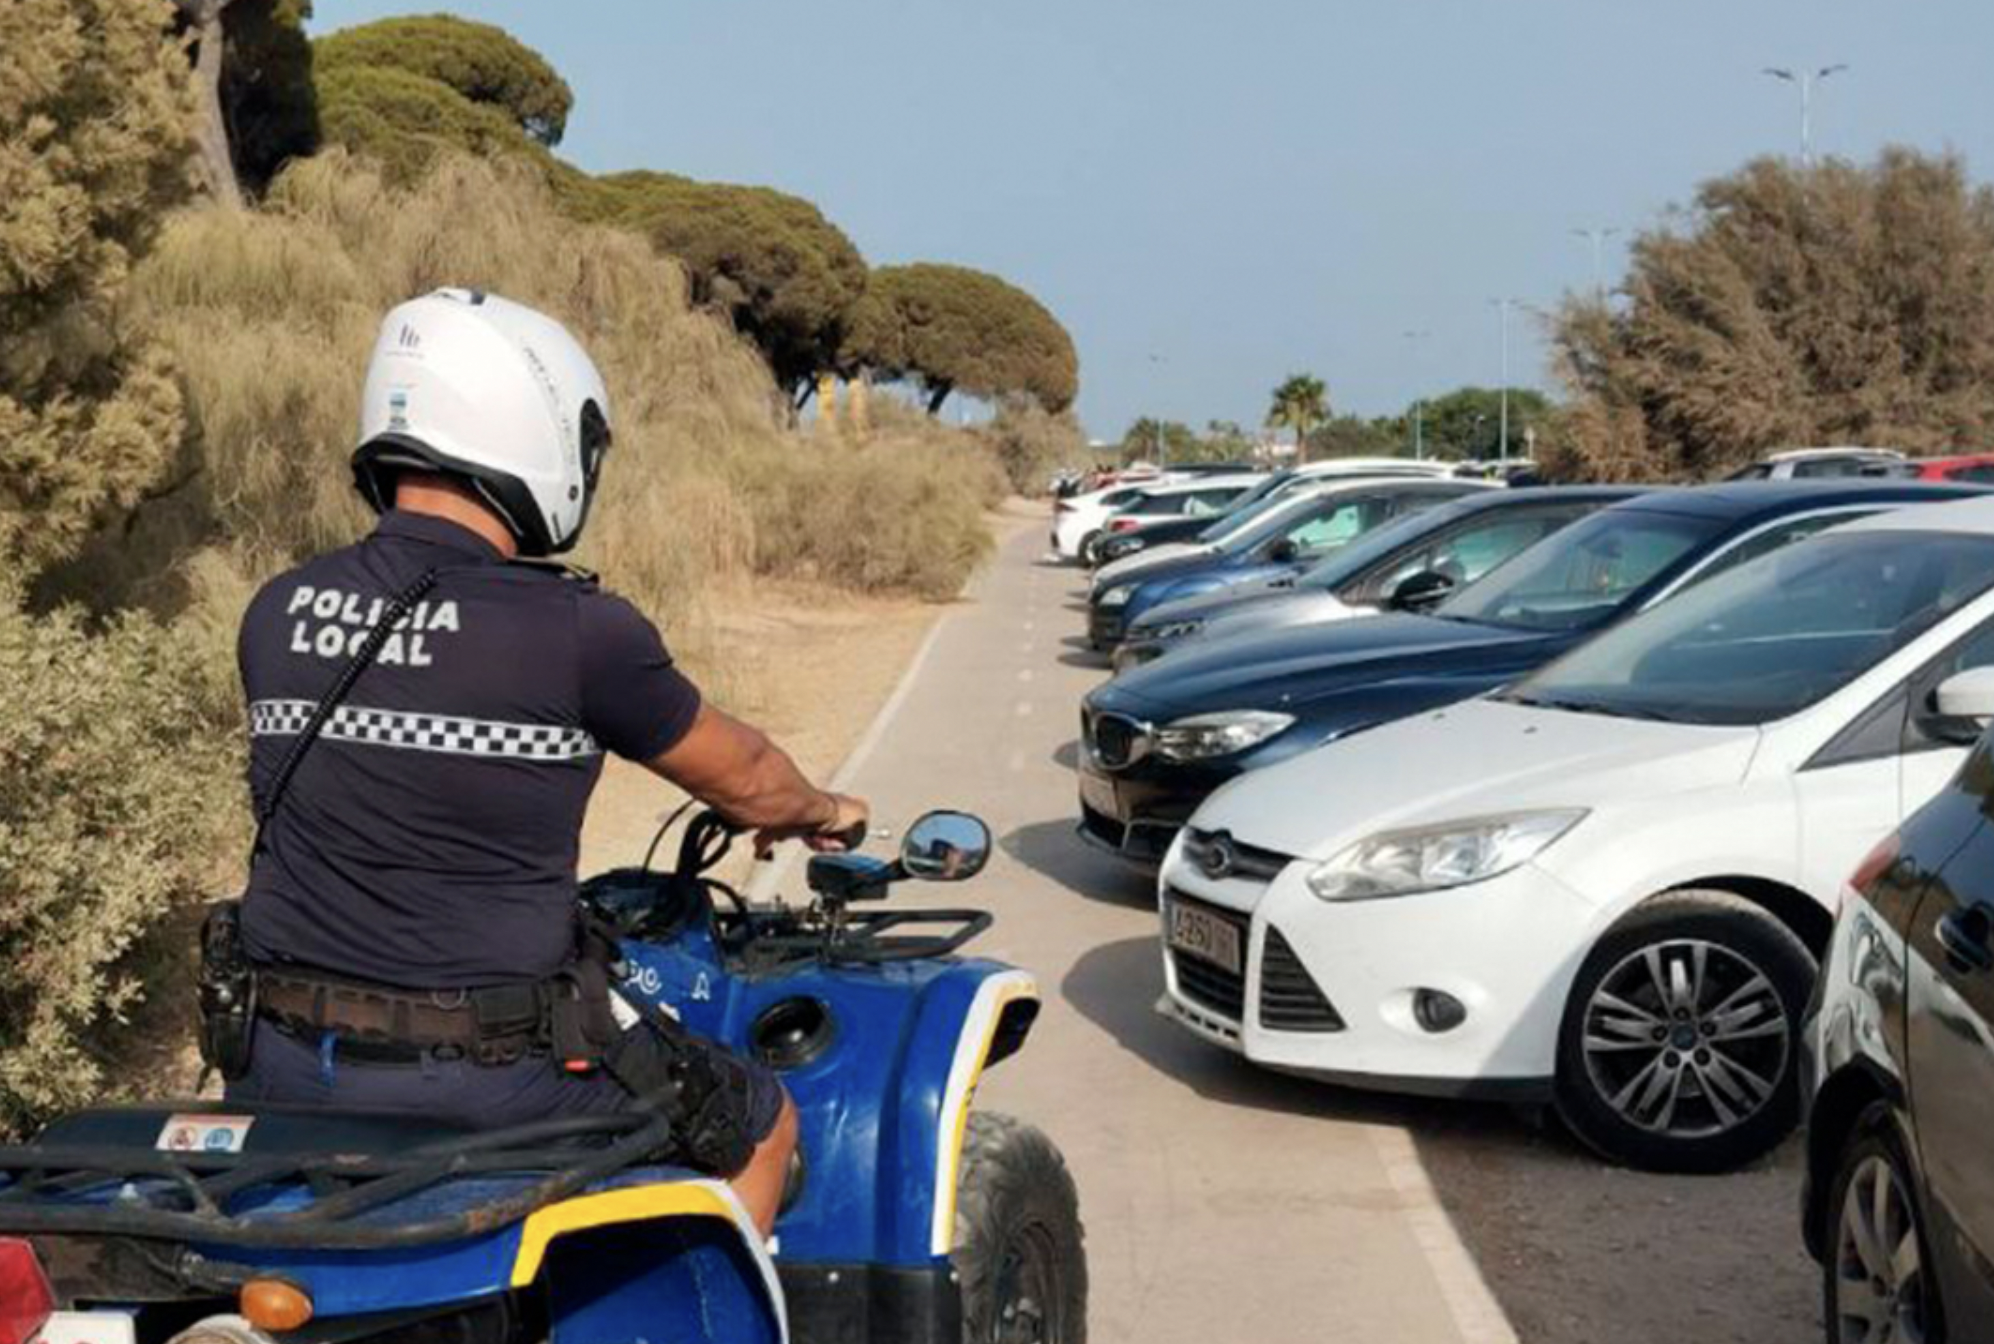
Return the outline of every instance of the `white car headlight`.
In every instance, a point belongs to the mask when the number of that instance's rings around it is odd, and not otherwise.
[[[1135,590],[1135,584],[1116,585],[1104,592],[1098,600],[1099,605],[1105,607],[1116,607],[1126,605]]]
[[[1305,879],[1313,894],[1326,901],[1375,899],[1450,888],[1493,878],[1532,860],[1587,815],[1586,809],[1560,809],[1497,815],[1373,835],[1316,866]]]
[[[1264,742],[1295,724],[1295,716],[1271,711],[1237,710],[1193,715],[1165,724],[1154,732],[1154,746],[1158,754],[1176,761],[1196,761],[1234,754]]]

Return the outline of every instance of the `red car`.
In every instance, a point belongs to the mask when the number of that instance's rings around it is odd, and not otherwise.
[[[1994,454],[1969,454],[1953,456],[1909,459],[1904,465],[1902,474],[1916,479],[1967,483],[1994,484]]]

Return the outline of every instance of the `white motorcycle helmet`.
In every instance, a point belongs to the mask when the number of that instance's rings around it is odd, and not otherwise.
[[[365,379],[358,446],[351,458],[357,489],[378,513],[392,507],[396,475],[411,471],[449,474],[469,484],[504,521],[525,556],[547,556],[571,549],[583,528],[610,438],[607,391],[591,359],[563,326],[537,311],[493,295],[462,289],[442,289],[394,307],[383,322]]]

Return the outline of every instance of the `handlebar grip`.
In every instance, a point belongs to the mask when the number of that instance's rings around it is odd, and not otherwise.
[[[861,848],[870,835],[871,830],[870,821],[860,821],[841,831],[825,833],[827,837],[838,842],[847,850],[855,851]]]

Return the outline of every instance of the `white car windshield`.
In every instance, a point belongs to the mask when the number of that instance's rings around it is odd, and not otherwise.
[[[1750,725],[1783,719],[1829,695],[1994,585],[1994,537],[1897,530],[1823,536],[1764,556],[1688,589],[1577,649],[1498,698],[1580,711],[1699,724]]]
[[[1643,509],[1608,508],[1568,527],[1435,607],[1433,614],[1442,618],[1548,631],[1582,630],[1604,622],[1677,560],[1712,538],[1727,525],[1724,519]]]

